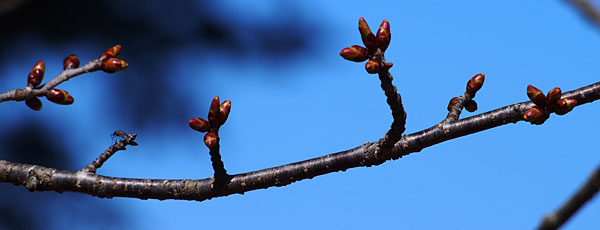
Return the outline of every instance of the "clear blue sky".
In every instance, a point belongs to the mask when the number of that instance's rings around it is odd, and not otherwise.
[[[445,117],[448,100],[463,93],[466,81],[476,73],[486,73],[486,81],[477,98],[479,113],[526,100],[526,85],[531,84],[545,91],[559,85],[564,92],[597,82],[600,47],[600,31],[585,20],[565,1],[372,1],[298,1],[283,7],[276,1],[243,1],[225,0],[216,5],[223,21],[254,27],[256,22],[276,20],[293,14],[319,26],[318,32],[305,34],[315,43],[306,52],[279,60],[256,55],[233,58],[212,47],[193,44],[164,57],[157,64],[170,66],[168,85],[184,95],[185,100],[171,102],[185,105],[190,112],[183,118],[206,117],[208,104],[214,95],[233,101],[230,118],[220,132],[223,159],[229,173],[241,173],[294,162],[348,149],[382,137],[393,120],[377,78],[364,72],[364,64],[344,61],[337,53],[344,47],[361,43],[356,23],[362,15],[374,30],[384,18],[391,23],[392,40],[385,57],[395,64],[391,71],[408,113],[407,134],[433,126]],[[542,127],[519,122],[446,142],[377,167],[352,169],[299,182],[280,188],[272,188],[200,202],[143,200],[125,198],[103,199],[75,193],[28,193],[29,200],[42,196],[56,200],[50,205],[39,204],[52,213],[48,228],[239,229],[531,229],[537,226],[542,216],[555,209],[582,184],[592,170],[600,164],[597,145],[598,103],[593,103],[577,108],[565,116],[553,115]],[[0,104],[0,128],[21,124],[26,119],[35,119],[46,123],[62,136],[76,168],[85,166],[112,143],[109,134],[116,128],[138,133],[139,146],[117,153],[97,173],[108,176],[146,178],[199,179],[212,175],[208,151],[202,142],[203,135],[188,129],[186,120],[159,120],[141,127],[122,122],[109,105],[127,99],[127,92],[110,90],[123,78],[138,78],[143,88],[144,76],[136,75],[136,60],[128,60],[132,67],[113,76],[96,72],[67,82],[62,86],[76,97],[75,104],[67,107],[46,103],[42,112],[29,111],[22,103],[9,102]],[[0,92],[23,86],[26,74],[37,59],[46,59],[48,76],[59,74],[62,58],[70,52],[79,53],[83,63],[96,56],[107,47],[88,41],[65,48],[50,47],[46,41],[29,38],[15,45],[15,49],[34,46],[25,53],[4,54],[0,75],[11,76],[2,78]],[[123,219],[122,226],[106,226],[104,221],[89,222],[83,217],[68,213],[91,208],[100,203],[108,204]],[[564,229],[590,229],[598,225],[600,199],[596,198],[571,219]],[[27,189],[3,184],[0,191]],[[204,52],[214,53],[211,59],[197,57]],[[78,202],[60,202],[67,196]],[[128,50],[124,44],[123,51],[126,58]]]

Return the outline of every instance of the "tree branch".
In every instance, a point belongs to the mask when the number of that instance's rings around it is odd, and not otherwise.
[[[557,229],[565,223],[576,212],[587,202],[593,198],[598,192],[600,188],[600,164],[593,174],[589,177],[587,181],[573,196],[556,211],[545,216],[542,221],[538,229],[543,230],[548,230]]]
[[[522,102],[470,117],[439,125],[411,134],[402,136],[390,151],[380,151],[379,142],[373,143],[367,143],[352,149],[304,161],[242,174],[232,175],[228,183],[217,189],[213,187],[214,177],[200,180],[180,180],[138,179],[107,177],[83,171],[66,171],[35,165],[16,163],[0,160],[0,182],[8,182],[17,185],[23,185],[31,191],[55,191],[59,192],[68,191],[84,193],[100,197],[130,197],[144,199],[172,199],[200,201],[223,196],[276,186],[284,186],[294,182],[333,172],[342,171],[355,167],[379,165],[390,159],[396,159],[414,152],[418,152],[425,148],[445,141],[510,123],[515,123],[523,119],[523,112],[535,105],[531,102]],[[600,82],[562,94],[562,96],[577,99],[577,106],[600,99]]]

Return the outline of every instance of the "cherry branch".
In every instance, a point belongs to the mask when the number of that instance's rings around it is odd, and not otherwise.
[[[463,119],[446,123],[443,127],[439,125],[435,125],[427,129],[411,134],[403,136],[389,151],[381,151],[378,143],[367,143],[352,149],[312,159],[299,162],[237,175],[231,175],[227,183],[222,185],[218,190],[213,187],[214,177],[198,180],[182,180],[140,179],[108,177],[86,172],[78,172],[59,170],[36,165],[16,163],[0,160],[0,182],[6,182],[24,186],[31,191],[55,191],[59,192],[68,191],[84,193],[100,197],[130,197],[144,199],[167,199],[194,200],[198,201],[235,194],[242,194],[249,191],[277,186],[284,186],[294,182],[334,172],[341,171],[356,167],[368,167],[381,164],[392,159],[396,159],[414,152],[418,152],[425,148],[445,141],[503,125],[524,120],[523,113],[534,106],[534,102],[522,102]],[[578,101],[578,106],[600,99],[600,82],[562,94],[566,98],[572,98]]]
[[[559,209],[554,212],[549,214],[544,217],[538,229],[543,230],[550,230],[557,229],[569,220],[584,204],[590,200],[597,194],[600,189],[600,164],[592,175],[591,175],[583,186],[579,188],[579,190],[569,198],[569,200],[562,205]]]

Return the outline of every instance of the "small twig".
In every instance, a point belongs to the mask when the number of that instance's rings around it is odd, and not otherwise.
[[[465,103],[469,100],[473,100],[473,96],[469,93],[465,92],[464,94],[458,97],[457,98],[447,115],[447,116],[443,122],[444,123],[455,121],[459,118]]]
[[[135,146],[139,145],[134,141],[138,134],[128,134],[120,130],[118,130],[113,133],[113,137],[121,137],[123,140],[118,141],[111,146],[96,159],[85,168],[81,170],[91,173],[96,173],[96,170],[102,166],[110,157],[120,150],[125,150],[127,145]]]
[[[101,69],[101,59],[96,59],[91,61],[87,64],[78,68],[71,69],[67,69],[62,72],[57,76],[43,85],[41,88],[32,89],[27,87],[22,89],[16,89],[10,90],[4,93],[0,94],[0,103],[6,101],[22,101],[30,98],[37,97],[45,96],[49,90],[54,88],[60,84],[72,78],[85,73],[97,71]]]
[[[571,3],[589,20],[598,26],[600,26],[600,13],[594,5],[587,0],[567,0]]]
[[[218,141],[217,141],[216,145],[210,149],[209,153],[211,157],[212,166],[214,171],[215,184],[215,188],[219,188],[226,184],[229,180],[229,176],[227,173],[226,169],[224,168],[224,164],[221,158],[220,151],[220,145]]]
[[[588,179],[586,183],[571,197],[569,199],[562,207],[554,212],[549,214],[544,217],[541,224],[538,229],[542,230],[546,230],[557,229],[569,220],[569,218],[583,206],[587,202],[593,198],[600,188],[600,165],[595,171]]]
[[[392,111],[393,121],[390,130],[388,130],[386,134],[380,143],[382,148],[387,149],[391,148],[401,137],[405,130],[406,119],[407,115],[403,106],[401,95],[397,93],[397,87],[392,83],[393,77],[389,71],[389,67],[384,67],[385,60],[384,53],[378,48],[377,51],[373,56],[379,61],[379,65],[383,67],[378,73],[381,83],[381,87],[385,94],[388,100],[386,100]]]

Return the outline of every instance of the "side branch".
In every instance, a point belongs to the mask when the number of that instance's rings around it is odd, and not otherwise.
[[[232,175],[227,183],[218,189],[213,188],[214,177],[201,180],[174,180],[136,179],[107,177],[82,171],[75,172],[58,170],[41,166],[16,163],[0,160],[0,182],[8,182],[17,185],[23,185],[31,191],[68,191],[79,192],[101,197],[131,197],[145,199],[175,199],[200,201],[237,193],[242,194],[248,191],[277,186],[284,186],[300,180],[307,179],[333,172],[341,171],[356,167],[379,165],[390,159],[395,159],[430,146],[452,139],[510,123],[514,123],[523,120],[523,113],[528,109],[533,106],[533,102],[522,102],[477,115],[452,122],[443,126],[437,125],[419,132],[403,136],[389,152],[380,153],[378,144],[372,143],[367,143],[352,149],[304,161],[242,174]],[[600,99],[600,82],[561,95],[578,100],[577,106]]]
[[[589,178],[585,184],[558,210],[545,216],[541,224],[538,229],[542,230],[546,230],[557,229],[561,226],[576,212],[588,201],[596,195],[600,189],[600,165],[595,171]]]

